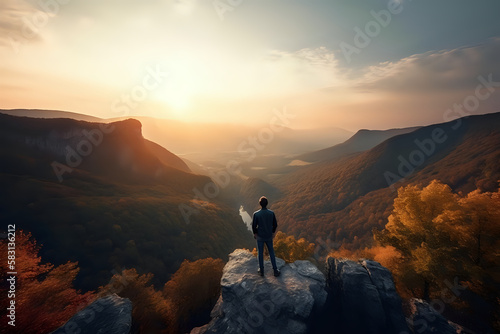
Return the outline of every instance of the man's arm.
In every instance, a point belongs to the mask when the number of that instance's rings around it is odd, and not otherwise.
[[[254,212],[252,219],[252,229],[254,236],[254,238],[256,238],[258,233],[256,232],[258,232],[257,227],[258,226],[257,221],[255,214]]]
[[[273,235],[273,239],[275,234],[276,233],[277,227],[277,220],[275,215],[273,212],[273,230],[272,228]]]

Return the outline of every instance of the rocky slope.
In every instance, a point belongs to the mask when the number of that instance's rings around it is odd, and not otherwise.
[[[426,302],[419,299],[411,299],[410,304],[412,314],[408,320],[412,327],[415,333],[424,334],[430,334],[434,333],[445,334],[468,333],[472,333],[472,332],[446,319]]]
[[[221,282],[222,290],[220,298],[212,313],[212,322],[202,327],[193,329],[192,334],[223,333],[358,333],[391,334],[410,333],[402,312],[401,299],[395,289],[391,273],[375,261],[356,262],[330,258],[327,263],[327,278],[310,261],[298,261],[286,265],[283,260],[277,259],[278,266],[283,274],[277,278],[273,277],[270,262],[266,261],[265,271],[268,275],[263,278],[257,275],[258,261],[252,254],[245,250],[236,250],[230,255],[230,259],[224,269]]]
[[[337,324],[341,333],[408,333],[408,328],[402,310],[402,302],[396,291],[391,272],[374,261],[366,260],[359,262],[329,258],[327,263],[328,277],[329,303],[327,312]]]
[[[73,316],[68,322],[52,333],[53,334],[80,333],[95,333],[118,334],[130,334],[132,318],[132,304],[129,299],[122,298],[114,294],[97,300]]]
[[[267,333],[271,334],[288,333],[298,334],[307,332],[314,315],[322,308],[326,300],[325,277],[310,261],[297,261],[292,264],[286,264],[282,259],[277,259],[277,264],[281,272],[281,276],[277,278],[271,275],[272,269],[268,260],[265,266],[266,277],[257,276],[258,261],[248,250],[237,250],[230,254],[230,259],[224,269],[221,281],[222,292],[218,302],[212,312],[212,320],[208,325],[193,330],[191,334],[214,333],[236,334],[243,333]]]

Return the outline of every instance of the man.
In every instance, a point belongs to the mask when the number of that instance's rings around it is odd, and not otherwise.
[[[264,244],[266,244],[270,257],[274,272],[274,276],[278,277],[281,273],[277,268],[273,244],[273,239],[275,235],[277,227],[277,221],[274,212],[267,209],[268,201],[266,197],[262,196],[259,200],[259,204],[261,205],[261,209],[253,213],[252,228],[254,237],[257,241],[258,248],[259,270],[259,275],[264,276],[264,262],[263,258]]]

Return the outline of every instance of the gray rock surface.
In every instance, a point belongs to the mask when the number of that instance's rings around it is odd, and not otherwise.
[[[73,316],[67,323],[51,334],[59,334],[76,333],[85,334],[130,334],[132,318],[132,304],[129,299],[122,298],[114,294],[99,299],[95,301],[87,307]]]
[[[381,334],[392,334],[409,333],[405,318],[402,311],[402,302],[395,289],[392,275],[389,270],[374,261],[367,260],[360,262],[356,262],[349,260],[329,258],[327,262],[327,269],[328,275],[327,282],[329,293],[329,298],[326,313],[331,315],[331,322],[338,324],[330,332],[344,333]]]
[[[281,272],[281,277],[274,277],[270,262],[266,260],[265,269],[266,276],[262,277],[257,274],[258,261],[249,251],[237,249],[229,257],[229,261],[224,268],[221,284],[221,295],[211,314],[213,320],[205,326],[193,329],[192,334],[216,333],[233,334],[249,333],[270,334],[298,334],[307,333],[314,314],[323,307],[327,297],[324,275],[309,261],[297,261],[291,264],[287,264],[281,259],[277,259],[277,264]]]
[[[452,334],[463,333],[463,328],[449,321],[440,314],[426,302],[420,299],[411,299],[410,302],[411,311],[412,315],[410,317],[409,322],[413,328],[413,332],[421,334]]]

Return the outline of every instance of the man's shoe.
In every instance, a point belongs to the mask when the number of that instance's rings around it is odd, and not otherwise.
[[[264,272],[262,269],[262,272],[259,268],[258,273],[260,276],[264,276]]]
[[[276,277],[280,276],[281,272],[280,271],[276,269],[275,271],[274,269],[274,276]]]

